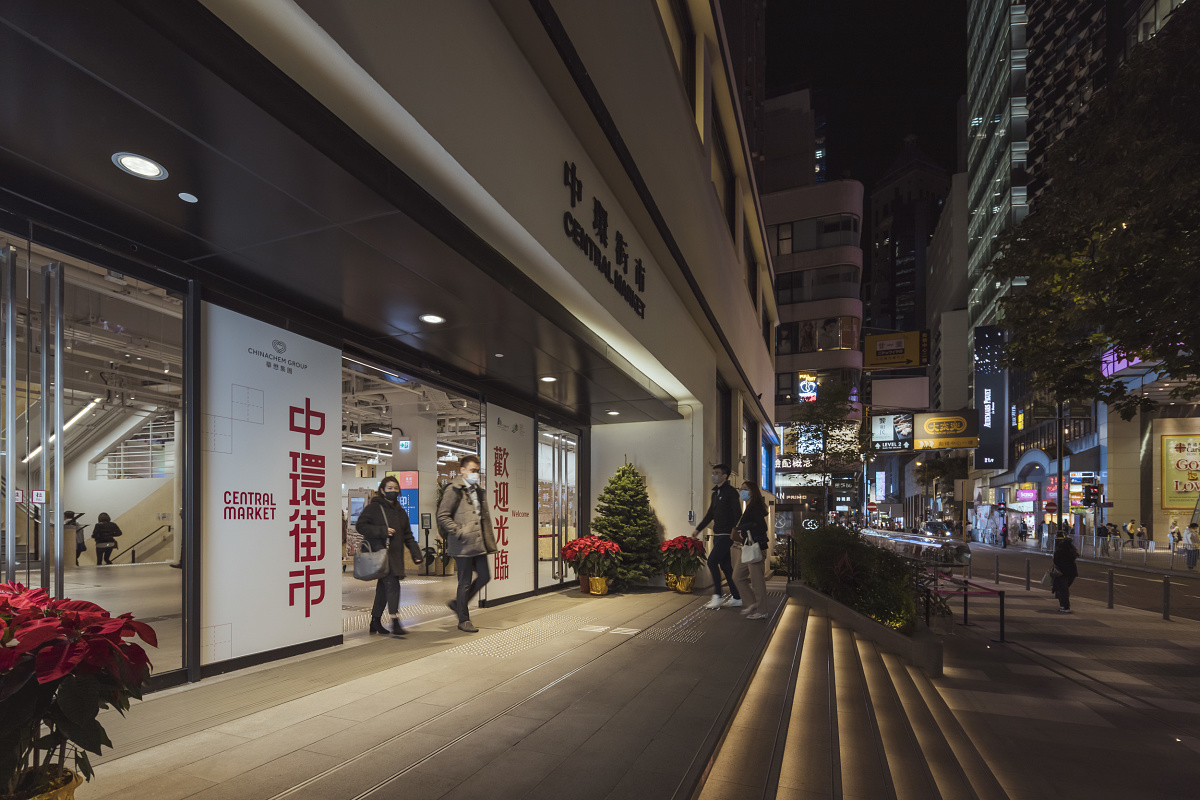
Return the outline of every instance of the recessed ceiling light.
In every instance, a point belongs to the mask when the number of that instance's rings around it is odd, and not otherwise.
[[[544,376],[539,379],[543,382],[549,383],[556,382],[558,378],[551,376]]]
[[[494,354],[496,358],[501,358],[505,357],[503,353],[496,353]]]
[[[431,324],[440,324],[446,322],[445,318],[435,314],[424,314],[419,317],[420,321]]]
[[[112,155],[112,161],[117,167],[130,174],[140,178],[151,180],[164,180],[169,176],[166,169],[156,162],[146,157],[127,152],[119,152]]]
[[[198,202],[198,198],[194,195],[186,192],[182,192],[178,194],[179,199],[183,200],[185,202],[189,203],[194,204]]]
[[[620,414],[620,411],[610,410],[606,412],[606,414],[612,416],[616,416]]]

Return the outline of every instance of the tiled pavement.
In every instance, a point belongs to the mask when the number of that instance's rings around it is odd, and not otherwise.
[[[351,633],[343,648],[232,674],[152,696],[124,719],[108,713],[103,720],[118,748],[100,761],[97,780],[80,788],[79,798],[230,798],[260,800],[291,798],[667,798],[686,795],[702,772],[766,639],[767,624],[747,621],[731,611],[699,612],[703,597],[654,592],[591,598],[571,590],[476,613],[481,634],[464,636],[446,618],[423,622],[404,641]],[[1006,592],[1006,643],[999,643],[996,600],[972,598],[970,628],[957,625],[945,641],[945,675],[933,683],[1010,798],[1193,798],[1200,793],[1200,622],[1162,620],[1159,615],[1076,600],[1074,615],[1062,615],[1044,590]],[[767,655],[746,701],[777,706],[780,659]],[[770,750],[767,740],[734,732],[724,746]],[[727,782],[731,797],[760,797],[730,774],[712,777]],[[773,601],[782,600],[782,584],[774,583]]]
[[[745,620],[731,610],[695,614],[705,598],[658,591],[596,598],[570,590],[475,613],[481,632],[471,637],[457,631],[448,616],[418,625],[404,640],[348,634],[351,645],[153,695],[123,718],[107,713],[102,719],[118,748],[99,760],[96,780],[80,788],[78,798],[155,799],[379,798],[670,797],[701,773],[700,752],[711,751],[769,634],[766,623]],[[784,598],[781,584],[773,590],[773,605]]]
[[[945,676],[934,683],[1012,798],[1088,798],[1094,800],[1141,798],[1194,798],[1200,795],[1200,623],[1187,620],[1167,621],[1154,613],[1132,609],[1107,609],[1102,603],[1072,598],[1073,614],[1061,614],[1047,591],[1036,587],[1030,592],[1008,587],[1006,602],[1006,644],[999,643],[998,601],[972,597],[969,628],[956,624],[954,634],[945,638]]]

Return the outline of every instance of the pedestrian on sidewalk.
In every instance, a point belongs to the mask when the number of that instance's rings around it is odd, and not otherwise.
[[[1182,541],[1182,532],[1177,520],[1173,518],[1171,521],[1168,533],[1168,539],[1171,551],[1174,552]]]
[[[766,619],[766,602],[765,569],[769,545],[767,523],[767,507],[761,491],[749,480],[742,484],[739,496],[746,506],[732,534],[733,546],[737,562],[733,572],[733,581],[745,603],[741,613],[751,620]],[[746,563],[740,559],[744,548],[749,548],[750,543],[757,543],[764,557],[756,563]]]
[[[406,633],[399,618],[400,580],[406,577],[404,558],[407,549],[416,564],[422,563],[422,554],[414,536],[408,514],[400,502],[401,485],[395,476],[387,476],[380,483],[376,493],[360,514],[355,527],[373,552],[386,547],[388,554],[388,572],[377,582],[369,629],[370,633],[402,635]],[[385,626],[382,620],[385,605],[392,627]]]
[[[1190,523],[1183,535],[1183,547],[1185,551],[1187,568],[1189,570],[1194,570],[1200,553],[1200,526],[1196,523]]]
[[[1138,527],[1136,533],[1137,543],[1138,549],[1146,549],[1147,547],[1148,533],[1145,524],[1141,523]]]
[[[1136,534],[1137,528],[1136,521],[1132,518],[1124,527],[1126,533],[1129,539],[1131,545],[1136,545]]]
[[[703,608],[716,609],[722,606],[741,607],[742,603],[739,590],[733,580],[733,567],[731,559],[732,531],[740,517],[742,511],[738,493],[728,482],[730,467],[723,463],[714,465],[712,472],[713,487],[709,509],[692,534],[699,539],[704,528],[713,523],[713,546],[707,561],[713,581],[713,596]],[[729,582],[732,598],[727,603],[723,598],[721,575],[722,571]]]
[[[486,497],[480,486],[480,459],[474,455],[467,455],[460,459],[459,475],[446,487],[438,507],[437,518],[440,533],[447,542],[448,553],[455,559],[458,581],[456,598],[446,604],[457,616],[459,630],[469,633],[478,632],[469,617],[469,603],[491,578],[487,555],[496,549]]]
[[[109,514],[101,512],[98,517],[98,521],[93,530],[92,537],[96,543],[96,551],[97,565],[112,565],[111,556],[117,545],[116,538],[124,535],[116,523],[112,522]]]
[[[1052,586],[1053,593],[1060,603],[1059,612],[1071,614],[1069,588],[1078,575],[1076,560],[1079,555],[1074,545],[1072,538],[1068,536],[1062,536],[1057,538],[1052,564],[1059,574],[1053,575]]]

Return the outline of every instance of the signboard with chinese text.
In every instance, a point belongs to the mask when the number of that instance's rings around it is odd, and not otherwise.
[[[875,415],[871,416],[872,449],[879,452],[890,451],[909,451],[913,450],[914,432],[914,415],[910,413],[903,414]]]
[[[336,349],[220,307],[205,303],[202,314],[203,346],[201,420],[202,517],[201,662],[207,664],[342,634],[340,550],[340,352]]]
[[[535,548],[534,501],[534,424],[531,418],[488,403],[486,423],[486,447],[483,452],[483,467],[486,474],[486,487],[494,534],[500,551],[489,556],[491,581],[484,590],[488,603],[534,591]]]
[[[1007,466],[1008,436],[1007,414],[1007,386],[1008,374],[1002,363],[1004,347],[1004,330],[996,326],[976,327],[974,333],[974,366],[975,370],[974,407],[978,413],[978,447],[975,452],[974,469],[1004,470]]]
[[[916,414],[914,449],[919,450],[970,448],[978,446],[979,421],[976,409],[962,409],[964,410]]]
[[[863,359],[863,369],[867,370],[903,367],[920,367],[929,364],[929,332],[926,330],[865,336]]]
[[[1162,456],[1161,507],[1165,509],[1182,509],[1191,510],[1195,508],[1200,487],[1200,435],[1161,435]]]

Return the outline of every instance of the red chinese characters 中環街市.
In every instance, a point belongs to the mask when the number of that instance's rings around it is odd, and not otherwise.
[[[289,475],[291,484],[289,521],[291,525],[289,535],[293,541],[293,563],[300,568],[289,571],[289,606],[296,606],[298,592],[302,591],[306,617],[311,616],[312,606],[320,604],[325,598],[325,568],[315,566],[325,559],[325,491],[326,465],[324,456],[313,452],[311,438],[325,433],[325,414],[311,409],[311,398],[306,398],[304,407],[291,406],[289,410],[289,431],[304,434],[304,450],[289,452],[291,468]]]

